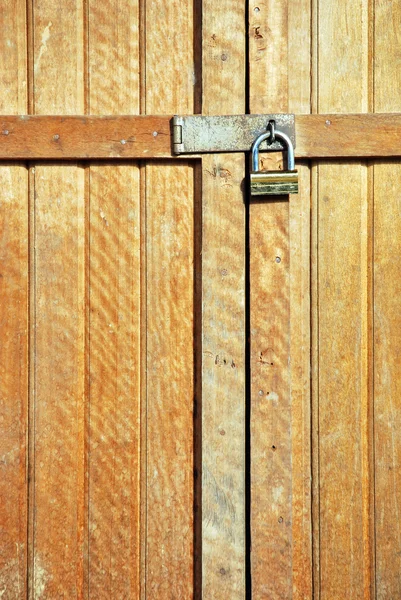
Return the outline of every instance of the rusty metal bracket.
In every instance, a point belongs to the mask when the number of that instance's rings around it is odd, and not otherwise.
[[[286,134],[290,139],[295,149],[295,114],[278,114],[242,115],[220,116],[204,116],[200,115],[188,116],[174,116],[172,122],[173,150],[174,154],[194,154],[228,152],[242,152],[249,151],[253,142],[258,136],[266,131],[269,125],[269,121],[274,121],[276,129]],[[277,138],[274,144],[269,145],[269,150],[275,150],[279,151],[284,149],[282,144]],[[265,141],[261,146],[261,150],[268,148]]]

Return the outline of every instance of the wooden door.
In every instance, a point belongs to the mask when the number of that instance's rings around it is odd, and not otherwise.
[[[95,161],[80,138],[80,161],[70,159],[63,136],[55,129],[47,140],[53,160],[39,160],[41,144],[29,155],[30,142],[19,143],[19,159],[0,162],[0,315],[0,599],[13,599],[274,600],[401,599],[400,479],[401,421],[399,358],[401,346],[400,267],[399,159],[362,158],[352,151],[353,139],[346,135],[336,159],[297,160],[301,192],[289,199],[248,203],[244,153],[141,160],[125,159],[136,139],[129,134],[111,140],[110,157]],[[235,0],[4,0],[1,9],[0,114],[5,115],[102,115],[227,114],[289,112],[298,114],[396,112],[401,102],[400,2],[379,0],[264,0],[248,2]],[[0,137],[12,144],[23,116],[12,129],[0,116]],[[263,167],[274,166],[282,157],[272,153],[263,157]],[[154,142],[170,133],[155,126]],[[333,120],[327,115],[324,126],[328,136]]]

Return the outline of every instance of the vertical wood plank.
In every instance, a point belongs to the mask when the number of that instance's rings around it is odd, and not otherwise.
[[[287,201],[250,203],[250,230],[251,432],[251,531],[252,543],[251,564],[253,597],[258,598],[310,598],[312,594],[310,454],[310,399],[309,376],[310,364],[309,313],[309,245],[310,179],[308,165],[298,165],[300,181],[300,194]],[[250,40],[250,112],[286,111],[309,113],[310,109],[310,37],[311,17],[309,1],[290,6],[285,2],[251,2],[249,6]],[[262,168],[276,168],[282,161],[276,154],[262,155]]]
[[[312,600],[312,585],[311,456],[311,397],[310,374],[311,339],[310,322],[310,296],[311,170],[309,164],[297,164],[299,175],[299,194],[291,196],[289,206],[290,278],[290,364],[291,422],[292,448],[292,592],[293,600]],[[312,23],[311,4],[309,0],[291,4],[288,14],[288,53],[291,58],[288,63],[288,108],[291,113],[311,113],[311,29]]]
[[[312,597],[320,600],[320,517],[319,492],[320,488],[319,475],[319,341],[318,266],[318,236],[319,232],[318,223],[318,166],[312,163],[311,172],[311,270],[311,349],[311,436],[312,500],[311,512],[312,526]],[[312,106],[315,113],[316,106]],[[318,54],[314,54],[314,60]]]
[[[254,203],[250,208],[250,256],[251,354],[251,475],[252,588],[256,598],[270,597],[274,598],[291,597],[292,579],[291,434],[289,363],[289,237],[288,204],[280,202],[276,204],[263,205]],[[266,232],[271,232],[267,245]]]
[[[0,167],[1,202],[0,207],[0,254],[1,276],[0,281],[2,342],[0,348],[1,370],[0,417],[0,499],[1,503],[0,532],[0,589],[6,596],[20,599],[26,597],[27,517],[27,376],[27,327],[28,264],[27,221],[28,213],[27,202],[28,192],[26,167],[14,165]]]
[[[290,598],[292,594],[292,506],[290,376],[290,299],[289,276],[290,255],[289,236],[289,207],[287,199],[267,203],[251,202],[249,211],[250,289],[251,446],[251,568],[253,597],[257,600],[264,598]],[[286,0],[278,2],[268,1],[261,3],[250,2],[250,112],[270,112],[272,105],[279,112],[288,112],[288,5]],[[267,154],[261,162],[264,169],[277,160],[277,154]]]
[[[318,457],[319,473],[318,522],[314,527],[321,532],[318,556],[320,573],[315,590],[316,598],[327,599],[334,597],[369,598],[371,585],[370,490],[369,445],[369,392],[368,359],[370,320],[368,296],[369,292],[369,184],[367,166],[362,164],[321,163],[318,168],[318,190],[314,209],[317,213],[317,338],[319,357],[315,408],[318,412],[317,430],[318,442],[314,444]],[[367,2],[357,5],[346,0],[340,3],[319,3],[317,13],[316,105],[318,112],[366,112],[369,108],[369,14]],[[351,57],[346,50],[350,43],[354,49]],[[334,62],[337,66],[335,72],[331,67]]]
[[[363,295],[363,276],[361,241],[362,212],[361,204],[366,187],[366,169],[341,164],[319,165],[319,271],[318,275],[319,295],[319,442],[320,484],[320,560],[321,598],[331,598],[336,594],[347,594],[351,598],[364,598],[364,577],[365,579],[363,524],[365,516],[363,502],[363,449],[362,426],[365,377],[362,367],[363,338],[362,313],[368,307],[360,305]],[[333,193],[334,178],[337,186]]]
[[[0,310],[1,320],[0,369],[1,377],[0,402],[0,593],[3,597],[21,600],[26,597],[27,558],[27,446],[28,355],[27,350],[28,310],[28,179],[25,165],[15,164],[10,165],[4,164],[0,167]],[[8,3],[2,7],[2,21],[4,25],[0,30],[0,114],[14,114],[25,113],[27,109],[26,17],[26,3],[20,1],[13,3]],[[0,129],[5,135],[0,116]]]
[[[252,112],[263,109],[257,107],[270,107],[269,112],[287,112],[289,87],[288,66],[288,5],[287,0],[263,0],[259,2],[252,0],[249,5],[249,76],[250,80],[249,99]]]
[[[400,431],[401,421],[399,360],[400,350],[400,327],[399,306],[396,300],[401,292],[400,272],[396,257],[401,250],[400,233],[399,191],[400,165],[380,163],[375,166],[375,206],[374,303],[374,376],[375,402],[374,424],[375,438],[375,504],[376,526],[376,582],[378,599],[396,598],[401,595],[401,553],[400,516],[401,506],[400,483],[401,439]]]
[[[90,450],[89,473],[89,575],[90,597],[97,598],[123,597],[137,599],[139,592],[139,417],[139,291],[139,184],[138,169],[127,165],[91,166],[90,267]]]
[[[146,387],[147,391],[146,458],[146,597],[153,600],[171,598],[184,600],[193,596],[193,417],[194,371],[193,348],[193,283],[194,173],[193,166],[184,161],[176,163],[150,163],[146,168],[146,292],[147,330],[146,337]],[[147,114],[159,114],[168,112],[193,113],[194,107],[193,2],[188,0],[179,3],[150,0],[144,4],[145,57],[144,64],[144,105]]]
[[[82,598],[84,594],[85,456],[85,299],[85,190],[84,169],[69,165],[36,165],[34,180],[34,218],[32,224],[33,276],[35,310],[33,359],[34,415],[33,431],[35,452],[33,483],[33,573],[30,592],[30,598]],[[36,114],[77,114],[84,112],[84,89],[83,66],[84,45],[82,0],[68,0],[61,2],[39,0],[33,4],[33,65],[34,87],[33,105]]]
[[[245,209],[242,188],[244,173],[244,157],[229,155],[210,155],[202,158],[203,189],[202,258],[202,555],[202,597],[206,600],[227,598],[243,600],[245,596],[245,334]],[[203,114],[228,114],[245,112],[245,11],[243,5],[232,0],[225,0],[218,3],[207,0],[203,2]]]
[[[401,320],[399,313],[399,300],[401,289],[401,277],[398,258],[401,250],[399,188],[401,170],[400,163],[393,162],[380,162],[374,166],[374,358],[372,363],[374,370],[374,421],[376,552],[376,583],[378,600],[401,597],[401,538],[400,534],[401,490],[400,466],[401,462],[401,383],[399,361],[401,348],[400,339]],[[375,34],[374,110],[378,112],[398,111],[400,100],[400,70],[399,31],[401,20],[401,7],[399,3],[389,4],[375,1]]]
[[[139,520],[140,496],[140,422],[139,418],[140,402],[140,220],[139,169],[136,164],[93,164],[90,169],[90,218],[89,227],[90,261],[89,270],[90,352],[89,475],[89,589],[91,598],[139,598],[140,525]],[[139,18],[137,1],[122,7],[118,0],[100,2],[90,1],[88,9],[89,29],[88,67],[89,71],[89,113],[94,114],[134,114],[139,112]]]
[[[290,374],[292,457],[292,534],[293,538],[292,559],[292,591],[294,600],[312,599],[312,569],[311,492],[311,427],[310,350],[311,346],[310,331],[310,172],[309,166],[298,164],[300,193],[296,196],[291,197],[289,210],[290,268],[290,332],[291,346],[290,350],[291,368]]]
[[[320,510],[319,452],[319,307],[318,300],[319,296],[318,275],[318,251],[319,245],[318,238],[319,234],[318,219],[318,187],[319,175],[318,164],[311,162],[311,169],[311,287],[311,419],[311,441],[312,495],[312,597],[320,600]],[[312,33],[311,40],[311,112],[314,114],[318,113],[319,92],[318,88],[319,80],[318,76],[319,58],[318,22],[319,14],[319,0],[312,0],[311,5],[312,12],[311,19],[311,29]]]

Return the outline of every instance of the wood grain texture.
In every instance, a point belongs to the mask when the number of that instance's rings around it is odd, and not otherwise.
[[[374,114],[356,113],[357,109],[346,111],[350,114],[333,114],[336,104],[326,106],[321,112],[329,114],[296,115],[296,145],[295,155],[300,158],[337,158],[348,157],[353,158],[393,156],[399,156],[399,151],[401,140],[399,127],[401,123],[400,115],[395,113],[391,114]],[[369,95],[363,87],[362,91],[367,110]],[[367,52],[366,61],[369,55]]]
[[[368,294],[369,239],[371,235],[369,228],[369,178],[367,166],[363,164],[323,163],[318,166],[317,203],[313,208],[317,213],[317,308],[318,378],[314,393],[317,398],[313,408],[318,411],[313,446],[317,456],[319,489],[315,501],[319,508],[314,530],[320,532],[319,546],[315,555],[320,572],[316,571],[314,596],[321,599],[342,598],[370,598],[372,570],[370,528],[371,519],[369,495],[370,489],[369,446],[369,401],[368,357],[370,320]],[[340,3],[319,3],[317,12],[316,107],[319,112],[369,111],[369,52],[368,3],[357,5],[345,0]],[[344,50],[350,44],[354,47],[352,57]],[[336,70],[331,69],[334,60]]]
[[[252,112],[263,112],[268,107],[274,106],[277,112],[287,112],[288,106],[288,84],[289,80],[288,67],[288,6],[286,1],[266,0],[259,2],[253,0],[249,5],[249,75],[250,79],[249,100]]]
[[[245,369],[244,276],[245,229],[243,197],[240,189],[244,164],[242,157],[231,157],[229,161],[223,154],[223,159],[203,160],[203,249],[202,253],[203,293],[202,297],[203,311],[202,353],[203,357],[202,404],[202,524],[202,544],[203,598],[245,598]]]
[[[267,203],[252,202],[249,208],[250,300],[250,352],[251,420],[250,429],[251,441],[251,560],[252,594],[255,600],[266,598],[290,598],[292,594],[292,510],[291,433],[290,354],[289,219],[289,206],[287,201],[274,199]],[[262,112],[273,104],[279,112],[288,112],[288,5],[286,0],[274,2],[268,0],[261,3],[250,2],[250,30],[249,34],[250,54],[249,74],[250,86],[249,99],[251,112]],[[282,157],[271,153],[262,158],[263,168],[273,165]]]
[[[0,414],[0,499],[1,505],[0,530],[0,589],[5,597],[21,599],[26,597],[27,523],[27,411],[28,404],[27,349],[28,265],[28,215],[27,204],[28,192],[26,167],[20,165],[0,167],[1,202],[0,223],[0,255],[1,275],[0,282],[2,343],[0,347],[1,371]]]
[[[376,571],[376,591],[378,600],[401,597],[401,539],[400,532],[401,486],[400,466],[401,456],[401,403],[400,399],[401,379],[399,366],[401,321],[397,299],[400,293],[401,277],[398,258],[401,244],[400,233],[400,211],[398,187],[401,169],[399,163],[379,161],[374,167],[374,352],[372,364],[374,376],[374,428]],[[384,110],[398,111],[400,100],[400,54],[399,31],[401,20],[401,7],[399,3],[388,4],[376,1],[374,5],[375,50],[374,93],[374,110],[380,112]]]
[[[252,587],[254,598],[311,598],[312,594],[310,406],[310,326],[309,315],[310,225],[310,173],[307,165],[299,165],[300,194],[291,198],[289,204],[278,202],[250,205],[250,222],[251,401],[252,405],[251,426],[251,487]],[[250,4],[250,106],[252,112],[262,112],[272,105],[283,111],[306,113],[310,112],[310,39],[311,15],[309,2],[301,2],[290,6],[285,2],[254,2]],[[303,129],[305,124],[314,120],[308,115],[296,114],[297,156],[302,155],[305,149],[303,133],[314,128]],[[278,159],[275,154],[262,157],[265,164],[275,164]],[[314,134],[311,146],[317,142]]]
[[[320,540],[321,598],[339,597],[364,598],[364,527],[363,485],[365,485],[363,469],[363,409],[365,377],[362,367],[363,337],[362,312],[367,306],[361,306],[362,295],[363,277],[361,242],[361,228],[362,224],[361,197],[366,188],[366,169],[332,164],[319,168],[319,382]],[[345,249],[333,253],[333,248]],[[333,193],[333,180],[337,187]],[[346,179],[342,174],[348,170]]]
[[[1,375],[0,402],[0,593],[4,598],[14,598],[19,600],[26,599],[27,559],[27,466],[28,384],[28,175],[25,165],[5,163],[0,166],[0,186],[1,190],[0,213],[0,294],[1,336],[0,353]],[[0,51],[2,58],[0,65],[0,113],[18,113],[27,109],[26,18],[25,2],[14,2],[2,6],[2,19],[8,26],[0,28]]]
[[[34,219],[32,225],[33,277],[35,311],[34,315],[33,386],[34,392],[33,405],[34,467],[32,493],[33,511],[33,561],[30,585],[30,598],[80,598],[84,595],[85,491],[85,383],[86,373],[85,350],[86,295],[85,284],[85,190],[84,169],[66,165],[49,166],[44,164],[35,166],[34,183]],[[81,0],[70,0],[55,3],[49,0],[39,0],[33,6],[33,31],[34,107],[36,113],[82,113],[84,109],[83,51],[83,6]]]
[[[90,175],[91,206],[90,217],[90,420],[89,498],[89,581],[91,598],[139,598],[139,505],[140,501],[139,474],[139,349],[139,257],[139,170],[133,166],[119,165],[93,166]]]
[[[289,207],[290,307],[290,382],[291,404],[292,460],[292,600],[312,600],[312,581],[311,460],[311,396],[310,373],[311,362],[310,299],[311,171],[310,164],[297,162],[300,183],[298,195],[291,196]],[[311,5],[309,1],[292,4],[288,12],[288,52],[291,59],[288,63],[288,105],[291,112],[309,113],[311,109],[311,30],[312,22]]]
[[[154,163],[146,165],[146,246],[145,250],[146,278],[146,333],[146,404],[147,408],[146,437],[146,503],[145,542],[146,598],[154,600],[170,599],[185,600],[193,596],[193,396],[194,392],[193,321],[194,168],[184,160],[176,163]],[[194,109],[193,2],[189,0],[179,2],[149,1],[144,5],[145,57],[144,62],[146,85],[143,91],[146,114],[159,114],[164,112],[191,113]]]
[[[227,598],[244,600],[245,596],[245,336],[245,208],[241,186],[244,176],[244,157],[223,154],[202,157],[203,190],[202,229],[202,597],[206,600]],[[245,112],[245,13],[243,5],[232,0],[225,0],[217,3],[207,0],[203,4],[203,113],[209,114]]]
[[[89,550],[88,562],[90,598],[139,598],[140,592],[140,364],[141,357],[140,336],[140,188],[138,165],[127,162],[123,164],[92,164],[89,171],[90,202],[89,242],[90,246],[89,281],[89,308],[90,312],[89,335],[90,408],[89,417]],[[118,0],[110,0],[102,3],[90,2],[88,7],[89,45],[88,57],[89,83],[89,110],[91,114],[135,113],[139,111],[139,16],[137,3],[130,3],[123,7]]]
[[[310,335],[310,197],[311,183],[310,166],[298,164],[301,193],[291,198],[289,222],[290,256],[290,293],[291,377],[291,395],[292,467],[292,523],[293,541],[292,564],[292,591],[294,600],[312,599],[312,542],[311,519],[311,412],[310,359],[311,342]]]
[[[288,203],[253,204],[250,208],[250,257],[251,359],[251,478],[252,587],[255,598],[278,598],[291,597],[292,589],[292,520],[291,427],[289,357],[289,311],[290,307],[289,288],[289,236]]]
[[[319,296],[318,273],[318,240],[319,236],[318,217],[318,167],[315,163],[311,165],[311,216],[310,220],[311,236],[310,274],[311,280],[310,290],[311,300],[311,321],[310,325],[311,341],[311,457],[311,467],[312,475],[311,479],[312,495],[311,511],[312,555],[312,598],[320,599],[320,515],[319,492],[320,488],[319,473],[319,305],[318,300]],[[312,94],[312,111],[317,109],[313,105],[317,98]],[[315,62],[318,54],[314,52],[313,56]]]
[[[98,158],[107,159],[172,157],[170,126],[171,116],[156,116],[152,117],[134,116],[108,116],[104,117],[88,116],[72,116],[24,116],[14,117],[6,116],[0,118],[0,158],[14,159],[18,158],[33,159],[54,159],[58,160]],[[91,104],[93,109],[102,98],[108,114],[112,112],[111,92],[117,88],[109,85],[99,98],[95,96]],[[101,79],[104,88],[104,80],[98,76],[93,85],[96,89],[96,80]],[[115,102],[118,106],[118,97]]]
[[[124,115],[108,116],[8,116],[0,116],[0,159],[14,160],[19,159],[47,159],[64,160],[93,158],[106,160],[169,158],[184,159],[172,153],[171,124],[172,115],[128,116]],[[296,145],[295,158],[327,158],[388,157],[401,155],[401,114],[298,114],[297,109],[303,103],[294,96],[292,110],[295,114]],[[189,155],[184,158],[199,159],[200,155]],[[298,111],[306,111],[305,106]],[[294,27],[291,31],[300,32]],[[245,148],[232,150],[238,152]]]
[[[0,64],[0,76],[2,85],[2,89],[0,97],[0,111],[1,115],[15,115],[27,113],[28,100],[27,87],[27,26],[26,3],[21,0],[16,0],[14,3],[6,4],[2,7],[2,24],[0,38],[0,45],[1,53],[3,58]]]
[[[147,489],[146,586],[148,598],[171,598],[184,599],[192,595],[193,543],[193,443],[192,435],[193,385],[192,321],[193,213],[192,203],[187,201],[193,196],[193,173],[186,163],[174,166],[162,165],[154,168],[154,173],[147,173],[147,195],[154,194],[147,213],[147,277],[148,285],[147,370],[147,404],[148,408],[147,437]]]
[[[203,599],[245,598],[245,315],[245,212],[242,189],[245,165],[242,154],[202,156],[202,211],[193,207],[198,165],[171,154],[171,113],[192,113],[200,102],[194,95],[194,38],[193,2],[66,0],[4,3],[0,36],[0,159],[10,160],[1,165],[0,242],[2,320],[0,418],[0,598],[189,598],[193,597],[194,542],[198,542],[203,564],[200,575]],[[397,258],[400,252],[398,184],[401,173],[396,161],[361,163],[360,158],[401,156],[401,117],[399,111],[399,4],[377,0],[328,2],[314,0],[314,22],[310,24],[310,1],[263,0],[249,3],[250,110],[260,112],[276,110],[296,112],[297,158],[318,158],[312,178],[313,407],[309,406],[309,247],[310,175],[307,163],[299,163],[300,193],[287,203],[252,204],[250,210],[253,598],[309,600],[399,598],[401,538],[399,534],[401,437],[398,298],[401,288]],[[244,113],[245,80],[244,8],[232,0],[203,1],[203,114]],[[202,339],[194,350],[202,355],[202,529],[194,530],[193,448],[194,338],[203,318]],[[314,569],[312,579],[310,501],[310,416],[313,424],[313,523]],[[30,442],[30,520],[27,524],[27,438]],[[30,181],[20,159],[57,160],[32,166]],[[64,160],[103,158],[86,169]],[[139,169],[133,158],[161,159]],[[139,77],[142,82],[142,107],[149,114],[139,118]],[[30,399],[28,403],[28,328],[30,332]],[[264,166],[282,160],[272,154],[263,157]],[[35,116],[26,117],[28,93]],[[26,10],[34,19],[26,36]],[[311,87],[314,111],[322,113],[309,116]],[[349,163],[324,159],[350,157]],[[314,61],[310,80],[310,42]],[[139,35],[144,42],[140,66]],[[27,61],[32,64],[31,80],[27,76]]]
[[[400,274],[397,258],[401,246],[399,229],[400,223],[398,184],[401,172],[400,165],[382,163],[375,166],[375,183],[374,187],[375,199],[374,215],[375,231],[374,254],[374,379],[375,401],[374,409],[375,461],[376,570],[377,599],[398,598],[401,594],[401,558],[400,515],[401,506],[400,487],[400,476],[401,446],[400,425],[401,421],[399,360],[400,346],[400,321],[398,304],[396,300],[401,290]]]

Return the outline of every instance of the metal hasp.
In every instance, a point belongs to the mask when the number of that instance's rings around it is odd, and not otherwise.
[[[277,129],[287,135],[295,149],[295,114],[280,114],[244,115],[212,116],[193,115],[189,116],[174,116],[172,121],[173,149],[174,154],[195,154],[229,152],[248,152],[255,139],[266,130],[270,121],[274,121]],[[269,147],[264,141],[259,149],[264,150],[279,151],[286,150],[286,144],[277,138]]]

